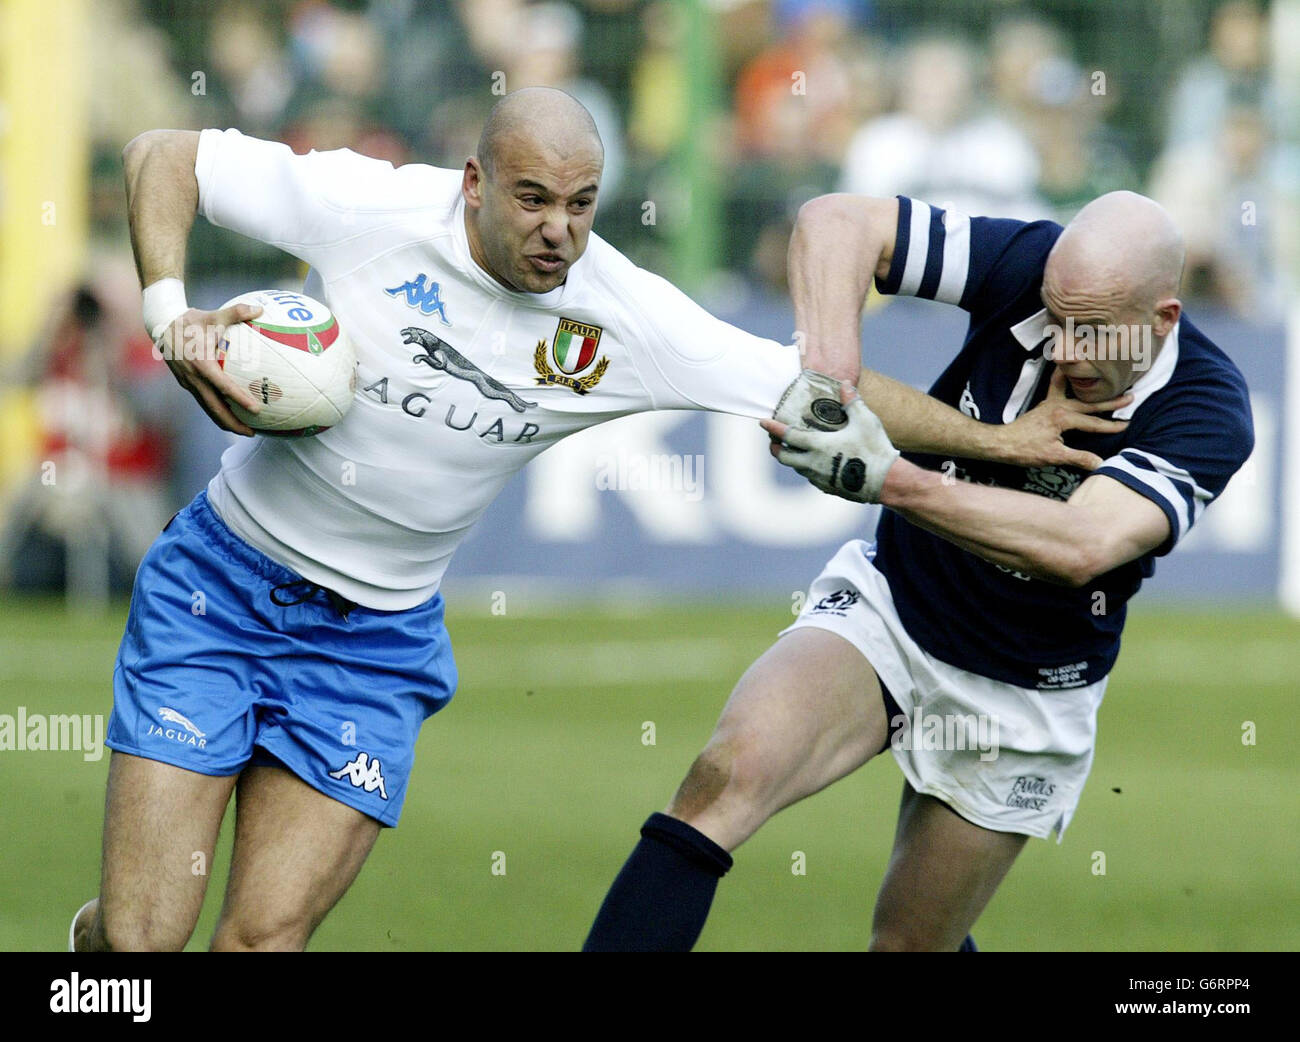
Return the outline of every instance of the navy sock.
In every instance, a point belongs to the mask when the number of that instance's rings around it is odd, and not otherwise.
[[[726,851],[690,825],[669,816],[655,812],[641,828],[642,837],[609,890],[582,950],[587,951],[689,951],[697,940],[707,918],[718,881],[730,868],[733,860]]]
[[[973,939],[973,936],[968,934],[958,949],[959,952],[977,952],[979,951]]]

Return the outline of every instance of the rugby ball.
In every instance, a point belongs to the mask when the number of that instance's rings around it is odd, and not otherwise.
[[[263,309],[256,318],[227,327],[217,351],[218,364],[261,403],[261,411],[255,415],[232,401],[232,411],[240,420],[262,434],[285,437],[306,437],[316,435],[340,422],[350,409],[356,386],[356,351],[327,306],[301,293],[278,290],[259,290],[238,295],[223,306],[245,303]]]

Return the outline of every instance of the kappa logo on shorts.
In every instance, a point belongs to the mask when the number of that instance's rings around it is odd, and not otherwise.
[[[206,735],[193,722],[172,708],[163,706],[158,711],[158,715],[165,723],[179,726],[162,726],[150,723],[146,737],[158,737],[203,749],[206,745]]]
[[[337,770],[329,773],[330,777],[339,780],[346,778],[355,787],[363,788],[366,792],[371,793],[377,789],[384,800],[388,799],[380,761],[377,757],[372,759],[366,752],[359,752],[356,758]]]
[[[1039,776],[1019,776],[1014,779],[1012,790],[1006,801],[1007,807],[1042,811],[1055,791],[1056,785]]]
[[[810,609],[810,613],[829,613],[843,616],[847,614],[847,610],[856,604],[860,598],[860,593],[854,589],[844,588],[833,592],[823,597]]]

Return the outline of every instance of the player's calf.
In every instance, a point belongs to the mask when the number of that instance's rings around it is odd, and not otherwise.
[[[893,852],[876,903],[872,928],[871,951],[957,951],[1001,883],[1028,839],[1024,834],[991,830],[969,822],[939,800],[917,792],[905,782]]]
[[[750,668],[738,684],[707,747],[695,760],[665,815],[653,815],[642,828],[641,839],[611,887],[583,948],[588,951],[639,950],[665,951],[690,949],[704,926],[718,881],[731,865],[730,854],[776,812],[851,772],[882,749],[887,733],[886,709],[877,676],[858,649],[834,634],[811,628],[787,634]]]

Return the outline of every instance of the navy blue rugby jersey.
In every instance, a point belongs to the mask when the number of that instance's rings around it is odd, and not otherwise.
[[[1113,416],[1130,422],[1123,434],[1066,433],[1069,446],[1098,454],[1105,462],[1099,471],[1154,501],[1168,517],[1172,534],[1161,547],[1076,589],[1042,581],[986,561],[886,510],[878,525],[875,564],[888,579],[901,620],[916,642],[937,658],[971,672],[1020,686],[1047,690],[1082,687],[1104,678],[1117,658],[1128,600],[1154,571],[1154,559],[1171,551],[1249,456],[1254,442],[1247,387],[1235,364],[1184,316],[1146,371],[1135,374],[1134,401]],[[1063,228],[1055,223],[969,217],[901,197],[896,243],[888,277],[875,281],[882,294],[907,294],[957,305],[970,313],[969,328],[960,352],[929,390],[931,395],[983,422],[1006,424],[1045,398],[1053,367],[1044,354],[1049,318],[1040,296],[1045,260]],[[963,479],[1065,500],[1089,474],[1070,466],[1026,467],[907,453],[910,460],[931,469],[954,468]]]

